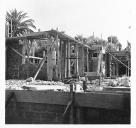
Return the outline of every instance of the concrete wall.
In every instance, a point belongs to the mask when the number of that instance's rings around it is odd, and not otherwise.
[[[12,92],[16,93],[15,94],[15,98],[11,99],[8,105],[6,105],[6,116],[5,114],[6,120],[6,124],[67,124],[71,123],[71,109],[67,109],[69,110],[63,118],[63,114],[70,99],[70,94],[65,92],[59,92],[37,91],[15,91],[6,91],[6,102],[11,93]],[[129,124],[130,122],[130,94],[128,93],[122,93],[117,94],[108,92],[110,93],[90,92],[92,93],[76,93],[75,96],[73,111],[73,123],[78,124]]]
[[[8,109],[6,109],[6,124],[69,124],[70,122],[70,110],[68,110],[68,112],[64,118],[63,118],[62,114],[64,113],[66,106],[62,105],[47,104],[33,103],[18,102],[16,103],[12,102],[8,107]],[[74,108],[74,114],[75,116],[74,123],[79,124],[129,124],[130,122],[130,116],[128,111],[111,110],[105,109],[100,109],[84,107],[79,107],[81,108]]]
[[[19,124],[40,124],[52,124],[63,123],[62,114],[64,112],[65,108],[65,106],[59,105],[43,104],[37,103],[33,103],[17,102],[15,105],[13,101],[8,107],[8,109],[6,111],[6,123],[8,124],[12,123]]]

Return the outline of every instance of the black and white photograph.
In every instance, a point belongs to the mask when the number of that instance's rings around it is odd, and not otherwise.
[[[83,127],[88,125],[91,127],[97,125],[101,126],[106,125],[126,125],[130,127],[132,123],[132,107],[131,103],[133,82],[131,80],[133,71],[132,70],[132,57],[131,50],[136,43],[133,38],[136,33],[136,8],[134,4],[136,2],[129,0],[14,0],[10,1],[6,0],[4,14],[4,29],[5,43],[3,49],[5,53],[5,81],[4,89],[5,95],[5,121],[5,125],[15,125],[19,128],[20,125],[29,124],[29,126],[39,124],[36,126],[45,125],[54,125],[58,127],[61,125],[67,125],[71,124],[73,127],[79,125]]]

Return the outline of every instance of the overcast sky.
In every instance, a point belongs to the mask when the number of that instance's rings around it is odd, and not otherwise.
[[[43,32],[52,28],[55,29],[57,28],[61,31],[65,31],[65,33],[73,37],[77,35],[77,34],[81,34],[84,36],[90,36],[94,33],[95,36],[100,37],[102,36],[103,39],[107,39],[108,36],[113,35],[117,36],[124,47],[126,46],[126,41],[128,40],[132,42],[132,39],[136,30],[136,9],[135,4],[136,6],[135,0],[81,0],[12,0],[5,2],[7,12],[8,11],[15,8],[19,11],[21,10],[28,13],[30,18],[34,19],[37,29],[41,29]],[[130,30],[129,26],[131,26]]]

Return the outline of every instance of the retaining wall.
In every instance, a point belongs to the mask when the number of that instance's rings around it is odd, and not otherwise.
[[[65,116],[63,116],[63,114],[70,99],[70,93],[63,92],[41,91],[14,91],[7,90],[6,93],[6,102],[13,91],[15,93],[15,98],[11,99],[11,100],[5,110],[6,110],[6,124],[67,124],[71,123],[78,124],[129,124],[130,122],[130,94],[128,93],[112,94],[114,93],[99,93],[101,92],[93,93],[79,93],[75,94],[74,98],[75,104],[74,102],[73,113],[70,113],[72,109],[68,109],[68,110]]]

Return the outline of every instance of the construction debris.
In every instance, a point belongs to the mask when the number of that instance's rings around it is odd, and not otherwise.
[[[49,81],[44,81],[40,80],[32,81],[28,82],[28,80],[6,80],[6,89],[9,90],[47,90],[62,91],[68,91],[70,90],[68,85],[66,83],[64,87],[64,83],[57,81],[59,82]]]
[[[55,82],[56,81],[51,81],[35,80],[35,81],[30,78],[26,80],[7,80],[6,83],[6,89],[9,90],[45,90],[62,91],[68,92],[70,91],[70,87],[69,84],[64,84],[64,83],[59,81]],[[87,81],[86,84],[86,91],[102,91],[106,88],[130,88],[130,78],[126,76],[125,76],[114,79],[100,79],[96,79],[91,81]],[[73,90],[76,92],[84,92],[83,87],[83,81],[79,80],[81,81],[74,81],[73,84]],[[99,83],[101,82],[101,86]]]
[[[130,88],[131,84],[130,82],[130,78],[126,76],[122,76],[124,77],[119,77],[115,79],[101,79],[101,81],[98,79],[92,80],[89,84],[89,81],[87,85],[87,90],[90,91],[101,91],[105,89],[106,88]],[[99,85],[99,82],[101,82],[101,85]]]
[[[22,85],[23,87],[24,82],[25,83],[27,82],[24,80],[15,80],[11,79],[13,80],[6,80],[6,90],[23,90]]]

